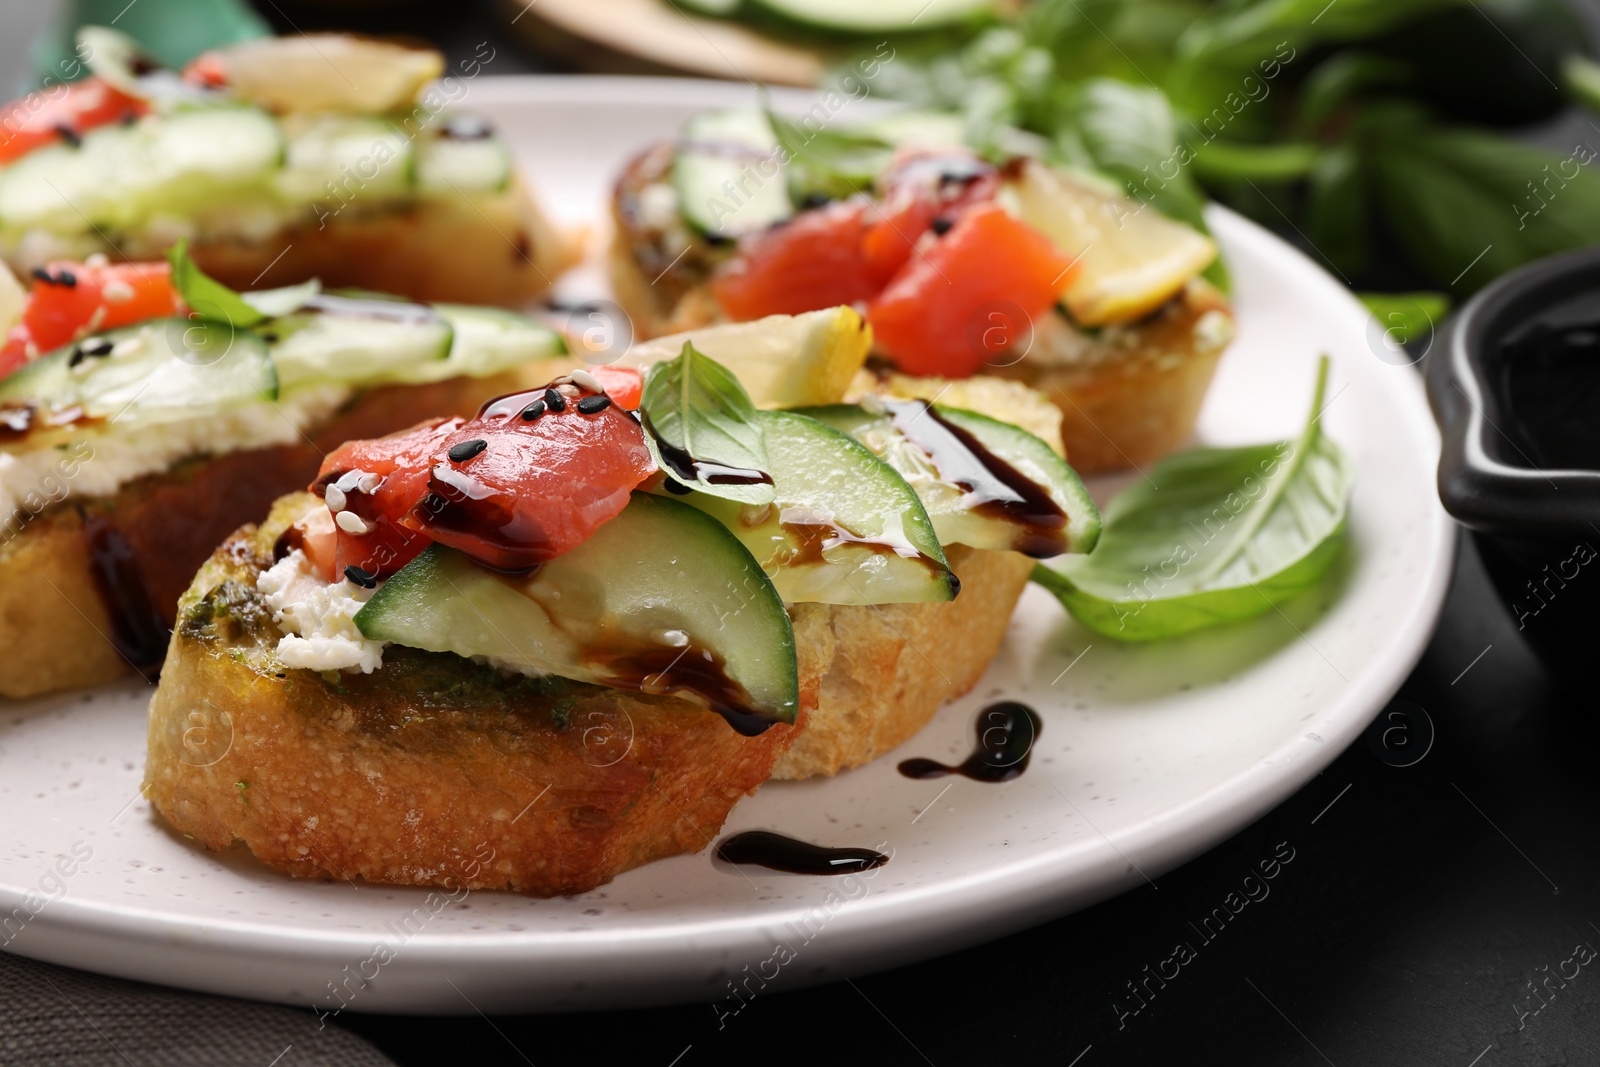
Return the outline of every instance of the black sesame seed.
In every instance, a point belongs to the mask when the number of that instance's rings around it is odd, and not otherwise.
[[[352,583],[364,588],[376,588],[377,584],[376,577],[371,573],[358,566],[350,565],[345,568],[344,573],[346,578]]]
[[[463,463],[477,456],[487,449],[487,442],[483,439],[473,439],[453,445],[448,452],[448,458],[455,463]]]
[[[536,400],[522,410],[520,415],[521,419],[527,421],[533,421],[539,418],[546,410],[546,403],[542,400]]]
[[[56,280],[48,271],[40,267],[35,267],[30,272],[31,276],[40,281],[47,283],[52,283]]]
[[[946,233],[953,227],[954,223],[950,218],[943,216],[937,216],[931,220],[930,227],[936,235],[942,236]]]
[[[76,148],[81,146],[82,139],[78,132],[65,124],[59,124],[54,127],[55,132],[67,143],[72,147]]]
[[[554,387],[546,389],[544,396],[545,403],[550,411],[556,412],[560,412],[564,410],[566,406],[566,398]]]
[[[585,396],[578,400],[576,406],[579,412],[585,414],[595,414],[607,408],[612,402],[610,397],[603,394]]]
[[[76,276],[64,268],[58,271],[56,282],[70,288],[75,288],[77,281]]]
[[[260,335],[262,340],[262,341],[269,344],[276,343],[279,339],[278,334],[271,332],[264,332]]]
[[[75,348],[69,358],[69,368],[74,368],[89,358],[100,358],[108,355],[112,352],[114,345],[106,338],[92,338],[85,341]]]
[[[822,207],[832,202],[833,198],[825,194],[818,192],[813,192],[806,195],[801,204],[802,210],[810,210]]]

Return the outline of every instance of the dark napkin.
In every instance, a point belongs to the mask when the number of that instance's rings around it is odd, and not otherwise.
[[[320,1029],[315,1012],[179,991],[47,965],[0,950],[0,1067],[307,1067],[393,1067],[393,1062],[360,1038],[331,1024]]]

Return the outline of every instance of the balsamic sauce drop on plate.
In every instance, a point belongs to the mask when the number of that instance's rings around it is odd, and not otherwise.
[[[745,831],[724,839],[717,845],[716,856],[723,861],[736,864],[752,864],[790,873],[812,875],[832,875],[856,873],[882,866],[889,857],[874,850],[863,848],[819,846],[770,831]]]
[[[977,748],[962,764],[950,766],[931,759],[915,758],[902,761],[897,768],[901,774],[913,779],[929,779],[951,774],[960,774],[973,780],[988,783],[1001,783],[1020,777],[1028,766],[1033,744],[1041,729],[1041,721],[1032,709],[1018,702],[1008,701],[990,705],[979,712],[975,724]]]

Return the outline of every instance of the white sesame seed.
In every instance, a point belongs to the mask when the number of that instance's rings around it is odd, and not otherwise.
[[[370,495],[374,493],[382,483],[383,478],[375,473],[363,472],[355,487],[361,492]]]
[[[108,257],[103,253],[96,252],[90,255],[85,259],[85,265],[94,268],[104,267],[109,264]]]
[[[603,393],[605,390],[597,378],[587,370],[575,369],[569,374],[572,382],[595,393]]]
[[[579,396],[581,391],[575,386],[571,384],[562,384],[557,387],[558,392],[562,395],[568,397],[575,397]]]
[[[346,510],[338,513],[335,517],[336,524],[343,530],[354,535],[363,535],[370,532],[370,526],[353,512]]]
[[[325,501],[330,511],[336,515],[344,511],[347,504],[345,493],[335,484],[331,484],[325,490]]]
[[[123,303],[133,299],[135,293],[131,285],[121,279],[112,279],[103,286],[102,293],[105,300],[114,303]]]

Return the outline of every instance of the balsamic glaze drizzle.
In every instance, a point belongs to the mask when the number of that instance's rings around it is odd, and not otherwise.
[[[1032,709],[1018,702],[1007,701],[990,705],[979,712],[975,724],[977,748],[962,764],[951,766],[927,758],[912,758],[899,763],[898,770],[903,776],[916,779],[929,779],[956,773],[984,783],[1001,783],[1020,777],[1028,766],[1033,745],[1042,727],[1040,719]]]
[[[733,864],[752,864],[790,873],[812,875],[835,875],[857,873],[878,867],[888,862],[889,856],[871,849],[850,847],[829,847],[816,845],[770,831],[757,830],[738,833],[722,840],[715,849],[717,858]]]
[[[919,400],[884,400],[895,429],[931,457],[942,479],[960,486],[974,497],[973,511],[988,514],[1017,525],[1019,531],[1014,546],[1017,551],[1035,558],[1047,558],[1067,551],[1067,516],[1043,486],[988,449],[975,435],[946,419],[928,402]]]

